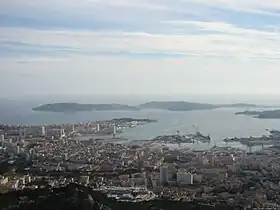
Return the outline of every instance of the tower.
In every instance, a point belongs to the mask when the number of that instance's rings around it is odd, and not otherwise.
[[[74,134],[75,130],[75,125],[72,125],[72,131]]]
[[[41,129],[41,136],[45,136],[46,134],[46,130],[44,126],[42,126]]]
[[[98,122],[97,127],[96,129],[98,133],[100,130],[100,124]]]
[[[115,125],[114,124],[113,131],[113,138],[115,138],[117,133],[117,129]]]

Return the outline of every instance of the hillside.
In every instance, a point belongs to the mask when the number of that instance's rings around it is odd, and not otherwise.
[[[203,205],[196,202],[186,202],[163,200],[159,200],[139,203],[127,202],[119,202],[113,199],[108,198],[105,194],[91,190],[90,188],[85,187],[75,184],[71,184],[65,187],[50,189],[52,188],[38,189],[34,190],[30,189],[26,189],[22,191],[15,191],[0,195],[0,209],[11,210],[67,210],[133,210],[168,210],[176,208],[178,210],[188,209],[191,210],[201,209],[205,210],[216,209],[226,210],[231,208],[225,204],[220,204],[215,207],[207,205]]]

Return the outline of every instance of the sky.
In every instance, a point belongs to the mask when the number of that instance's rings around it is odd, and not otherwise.
[[[0,7],[0,97],[13,97],[18,96],[71,94],[76,95],[82,94],[117,95],[140,95],[147,94],[151,95],[213,94],[230,95],[239,94],[248,95],[280,94],[280,0],[136,0],[11,0],[7,1],[1,0]]]

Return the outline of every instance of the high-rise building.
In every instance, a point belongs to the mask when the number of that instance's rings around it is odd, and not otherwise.
[[[17,146],[16,151],[17,155],[19,155],[21,151],[21,150],[20,146]]]
[[[3,148],[4,147],[4,143],[5,137],[2,133],[0,136],[0,144]]]
[[[115,125],[113,128],[113,138],[115,138],[117,133],[117,129]]]
[[[168,165],[162,165],[160,168],[160,184],[163,185],[168,184]]]
[[[72,131],[74,134],[75,130],[75,125],[72,125]]]
[[[45,136],[46,134],[46,130],[44,126],[42,126],[41,129],[41,136]]]

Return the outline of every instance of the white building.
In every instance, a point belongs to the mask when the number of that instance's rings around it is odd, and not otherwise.
[[[45,136],[46,134],[46,129],[43,125],[41,128],[41,136]]]
[[[168,173],[169,175],[168,170],[168,165],[162,165],[160,168],[160,183],[163,185],[168,183]]]
[[[193,178],[194,180],[193,174],[190,173],[182,169],[180,169],[177,173],[177,184],[180,185],[192,185],[193,183]]]

